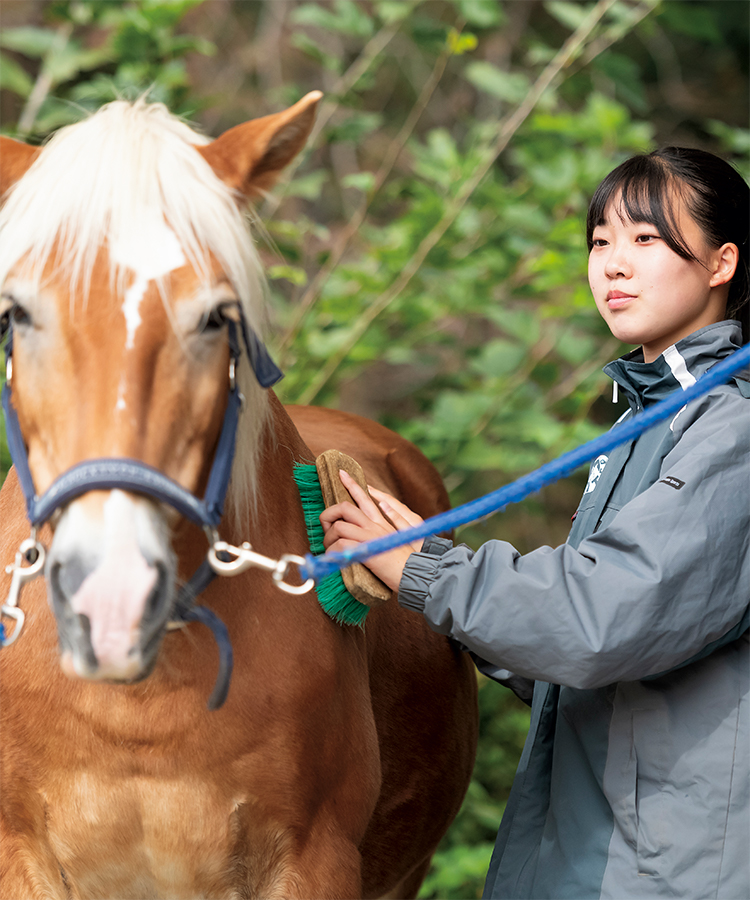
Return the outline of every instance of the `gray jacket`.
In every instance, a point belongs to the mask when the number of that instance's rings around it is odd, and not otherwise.
[[[544,547],[521,557],[509,544],[493,540],[476,552],[431,541],[408,561],[399,591],[402,605],[422,612],[434,630],[451,636],[490,665],[534,687],[530,730],[497,840],[484,894],[490,898],[709,898],[750,899],[750,403],[750,384],[744,375],[686,406],[673,418],[595,461],[567,543],[555,549]],[[703,329],[671,347],[654,363],[644,364],[638,350],[605,368],[626,394],[633,412],[687,385],[741,344],[740,328],[726,321]]]

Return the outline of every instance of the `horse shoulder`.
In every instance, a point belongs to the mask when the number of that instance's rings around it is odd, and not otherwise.
[[[379,897],[391,878],[393,859],[402,857],[407,846],[416,879],[460,806],[473,769],[478,727],[475,672],[469,658],[446,638],[431,631],[422,617],[401,608],[394,599],[370,612],[365,627],[371,701],[378,734],[382,780],[381,794],[361,846],[364,896]],[[328,449],[339,449],[361,463],[369,482],[395,494],[425,518],[449,508],[448,495],[436,469],[414,445],[380,424],[352,414],[316,407],[288,406],[286,410],[314,456]],[[419,838],[414,833],[414,822],[421,822]]]
[[[435,467],[415,445],[381,424],[355,414],[321,407],[290,405],[285,408],[299,432],[315,456],[329,449],[337,449],[356,459],[364,470],[369,482],[396,495],[422,516],[426,518],[449,508],[447,492]]]

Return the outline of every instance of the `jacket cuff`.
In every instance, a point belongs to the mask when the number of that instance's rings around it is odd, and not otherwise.
[[[425,538],[420,553],[436,556],[441,556],[454,547],[453,541],[449,539],[440,537],[436,535],[431,535]]]
[[[399,586],[398,595],[399,604],[404,608],[411,609],[420,613],[424,611],[429,592],[430,586],[435,577],[438,565],[441,557],[423,552],[410,554],[405,566]]]

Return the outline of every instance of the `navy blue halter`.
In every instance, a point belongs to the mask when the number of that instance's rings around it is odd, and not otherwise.
[[[244,399],[235,379],[230,379],[228,399],[222,427],[204,496],[201,500],[160,471],[140,461],[126,458],[103,458],[87,460],[71,468],[58,477],[41,497],[37,495],[29,465],[27,449],[11,398],[11,384],[6,382],[2,389],[2,400],[9,450],[26,503],[28,517],[33,528],[43,524],[59,509],[74,499],[90,491],[120,489],[146,495],[171,506],[187,519],[206,529],[215,530],[221,520],[235,453],[237,428]],[[196,596],[209,585],[216,575],[205,560],[188,583],[178,591],[174,621],[200,621],[212,629],[220,650],[220,673],[208,707],[214,709],[222,705],[227,693],[232,670],[232,648],[225,625],[210,609],[195,605]],[[240,309],[239,327],[249,361],[260,387],[269,388],[283,377],[264,344],[247,324]],[[241,354],[236,322],[227,319],[228,339],[232,367],[236,370]],[[0,323],[0,343],[7,334],[5,350],[6,365],[12,359],[13,339],[12,322]]]
[[[242,403],[242,396],[235,381],[230,387],[223,425],[204,497],[199,499],[169,477],[140,461],[126,458],[103,458],[87,460],[63,472],[41,497],[37,495],[30,470],[26,447],[15,410],[11,401],[11,384],[5,383],[2,390],[2,400],[9,449],[26,502],[28,518],[34,528],[46,522],[55,511],[79,496],[92,490],[122,489],[145,494],[170,505],[191,521],[202,527],[216,528],[221,519],[235,452],[236,434]],[[284,377],[272,360],[265,346],[241,317],[239,323],[250,363],[260,385],[267,389]],[[236,368],[240,357],[236,323],[228,319],[228,338],[231,357]],[[6,361],[12,357],[13,329],[8,325],[8,338],[5,350]]]

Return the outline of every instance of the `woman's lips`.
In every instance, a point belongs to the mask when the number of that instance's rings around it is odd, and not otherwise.
[[[607,295],[607,305],[610,310],[615,310],[621,308],[635,298],[634,295],[625,294],[625,293],[617,291],[610,291]]]

